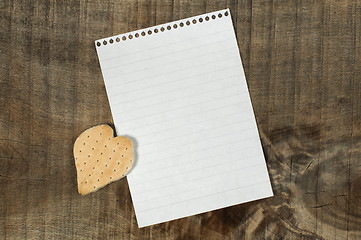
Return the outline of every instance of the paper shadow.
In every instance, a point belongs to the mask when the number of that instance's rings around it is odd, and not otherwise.
[[[128,135],[121,135],[128,138],[132,141],[133,145],[133,156],[134,156],[133,160],[133,164],[132,168],[129,172],[128,174],[136,167],[138,160],[138,150],[137,152],[138,147],[138,143],[135,137]],[[118,137],[118,135],[114,124],[110,123],[108,123],[112,128],[114,132],[114,137]]]
[[[129,173],[128,174],[132,172],[132,170],[136,167],[138,160],[138,150],[137,152],[138,147],[138,143],[136,139],[136,138],[133,137],[128,135],[124,135],[124,137],[126,137],[130,139],[132,141],[133,145],[133,157],[134,155],[133,162],[133,166]]]

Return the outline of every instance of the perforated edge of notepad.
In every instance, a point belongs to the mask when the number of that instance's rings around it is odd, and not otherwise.
[[[96,47],[105,46],[109,44],[119,44],[125,41],[128,41],[147,36],[154,34],[154,35],[163,33],[164,32],[181,28],[190,27],[197,24],[201,24],[204,22],[214,21],[220,18],[225,17],[230,17],[230,9],[225,9],[213,12],[192,17],[163,24],[130,32],[122,34],[117,35],[110,37],[97,40],[95,42]]]

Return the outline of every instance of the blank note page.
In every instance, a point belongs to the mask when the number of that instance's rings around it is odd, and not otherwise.
[[[137,155],[135,166],[128,176],[128,181],[139,227],[143,227],[262,198],[269,197],[273,195],[259,137],[229,10],[227,9],[103,39],[96,41],[96,46],[117,134],[131,137],[135,143]]]

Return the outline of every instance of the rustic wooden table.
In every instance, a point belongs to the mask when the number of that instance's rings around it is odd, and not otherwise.
[[[348,0],[298,1],[284,0],[192,1],[188,0],[172,1],[125,0],[121,1],[0,1],[0,216],[0,239],[175,239],[361,239],[361,2]],[[145,228],[138,229],[126,179],[116,182],[91,195],[81,196],[77,193],[76,176],[72,148],[75,139],[85,129],[101,123],[112,123],[112,118],[94,45],[95,39],[229,7],[231,12],[275,196],[271,198],[211,212]]]

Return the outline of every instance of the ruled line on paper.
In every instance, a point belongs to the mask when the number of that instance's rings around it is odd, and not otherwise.
[[[186,163],[188,166],[192,166],[192,170],[193,169],[194,161],[186,161],[182,164],[175,165],[159,168],[155,168],[157,169],[152,170],[151,174],[148,172],[143,172],[144,182],[148,183],[152,182],[166,178],[175,176],[179,176],[172,173],[167,175],[158,174],[158,176],[154,178],[153,175],[164,172],[164,170],[171,170],[173,166],[176,166],[183,171],[187,171],[186,175],[187,174],[191,172],[195,172],[199,170],[201,168],[195,168],[195,170],[193,171],[189,171],[186,169],[181,168],[182,166],[183,168]],[[232,164],[236,162],[243,163],[245,162],[240,159],[241,157],[238,159],[230,161],[226,161],[222,164]],[[207,159],[201,158],[197,160],[199,160],[199,164],[208,164],[205,162],[209,160]],[[253,154],[253,156],[248,156],[247,159],[253,159],[251,158],[257,157],[257,154]],[[240,149],[239,150],[231,152],[232,153],[240,153]],[[136,183],[138,184],[133,184],[136,185],[144,185],[144,183]],[[242,169],[249,168],[248,164],[246,167],[242,167]],[[219,157],[223,155],[221,155],[217,155],[213,157]],[[147,179],[148,174],[152,176]],[[220,166],[218,165],[209,165],[212,166]]]
[[[171,54],[166,54],[162,55],[162,57],[166,57],[167,60],[165,64],[159,65],[155,65],[154,60],[148,59],[146,62],[145,60],[141,63],[137,62],[137,64],[129,64],[129,61],[127,61],[123,64],[121,65],[123,68],[128,70],[131,67],[137,67],[136,69],[137,73],[145,71],[151,71],[149,70],[156,71],[158,67],[159,68],[165,68],[171,66],[177,66],[177,64],[191,61],[192,59],[203,58],[209,56],[215,56],[220,54],[224,54],[226,52],[231,50],[233,48],[225,48],[220,50],[200,52],[201,53],[195,52],[199,55],[191,55],[196,53],[191,52],[187,53],[187,55],[184,55],[184,51],[183,50],[183,54],[178,54],[181,56],[177,57],[177,55]],[[128,71],[123,73],[123,76],[132,75],[134,75],[134,71]],[[106,74],[111,73],[113,69],[119,69],[115,67],[113,67],[105,70]],[[112,79],[114,76],[111,74],[109,74],[108,78]],[[146,65],[147,67],[138,68],[139,66],[140,64],[141,66]],[[206,63],[202,64],[205,65]],[[129,66],[126,65],[131,65]]]
[[[154,208],[147,209],[142,211],[137,211],[140,212],[145,212],[157,209],[162,208],[173,205],[173,206],[184,202],[190,202],[193,200],[197,199],[201,199],[207,197],[224,193],[239,190],[244,190],[244,188],[246,188],[262,184],[269,183],[266,181],[262,181],[260,182],[259,182],[242,186],[242,188],[239,187],[231,189],[227,189],[227,190],[215,193],[199,196],[191,199],[187,199],[183,201],[179,201],[170,203],[171,204],[164,205]]]
[[[160,77],[164,76],[171,73],[176,73],[184,71],[185,70],[181,68],[177,68],[179,69],[175,71],[174,70],[168,71],[161,71],[161,74],[156,75],[152,75],[152,76],[147,78],[148,80],[153,78]],[[203,62],[202,60],[202,63],[197,65],[198,64],[192,64],[192,66],[187,66],[187,70],[194,69],[195,69],[201,66],[206,66],[210,64],[210,62],[213,62],[214,64],[214,60],[209,62]],[[137,74],[141,72],[135,71],[137,72],[132,71],[134,72],[129,72],[122,74],[122,78],[129,78],[128,75],[130,75],[130,77],[134,78],[134,74],[136,73]],[[109,80],[109,82],[114,82],[114,79],[118,79],[119,77],[119,75],[115,74],[114,75],[108,76],[107,77]],[[109,87],[119,86],[117,85],[123,85],[123,83],[122,81],[118,81],[118,83],[113,85],[111,84],[110,83]],[[143,79],[139,80],[128,81],[130,82],[128,83],[133,83],[133,82],[145,80]],[[160,65],[160,67],[164,67],[167,63],[164,63],[164,65]],[[222,61],[217,61],[217,65],[218,64],[222,63]],[[223,59],[225,63],[227,60],[227,59]],[[103,73],[107,74],[105,70]],[[148,73],[150,71],[147,71],[147,72]],[[149,70],[150,69],[145,69],[148,70]]]
[[[160,187],[148,189],[146,189],[140,192],[134,192],[134,194],[140,195],[144,195],[148,193],[149,192],[153,192],[159,190],[164,190],[164,192],[167,192],[167,188],[176,187],[174,186],[183,185],[187,185],[187,183],[189,183],[196,184],[198,180],[203,180],[218,177],[220,177],[224,175],[236,172],[242,171],[262,165],[262,164],[258,163],[258,164],[249,165],[245,167],[244,166],[236,168],[232,168],[227,171],[219,171],[219,172],[215,177],[214,173],[206,175],[204,173],[200,174],[194,174],[195,178],[187,179],[187,181],[179,181],[176,183],[171,183],[170,179],[167,185],[163,185]],[[220,166],[224,166],[225,164],[235,162],[233,161],[231,162],[226,162],[223,164],[216,164],[207,166],[201,169],[196,169],[175,175],[169,176],[164,176],[165,178],[172,177],[172,179],[176,177],[185,176],[192,173],[199,173],[200,170],[206,172],[206,170],[210,169],[217,170],[216,168]],[[147,185],[151,183],[155,183],[155,187],[157,183],[156,181],[163,180],[162,178],[157,178],[159,179],[153,179],[150,181],[144,182],[143,186]],[[243,176],[243,177],[248,176],[257,176],[257,171],[255,172],[246,172]],[[264,169],[260,168],[261,169],[257,169],[260,173],[261,174],[262,174]],[[213,183],[211,187],[215,186]],[[145,201],[140,201],[137,203],[143,202]],[[146,199],[149,200],[155,200],[153,199]],[[184,193],[182,192],[176,192],[179,193]],[[222,184],[224,183],[219,183]],[[188,191],[183,191],[186,192]]]
[[[183,170],[185,170],[180,167],[187,166],[193,166],[194,162],[193,158],[191,161],[187,160],[181,162],[181,163],[169,165],[165,167],[159,168],[159,167],[152,169],[146,172],[142,172],[143,177],[145,182],[149,183],[148,182],[162,179],[173,176],[173,174],[172,174],[165,175],[159,174],[165,171],[169,172],[172,168],[176,167]],[[251,155],[246,155],[242,154],[242,160],[240,156],[239,157],[239,158],[228,161],[223,162],[222,164],[230,164],[235,162],[239,162],[244,163],[244,159],[251,159],[258,156],[259,155],[254,153]],[[198,164],[208,164],[209,158],[197,158],[195,159]],[[243,151],[243,149],[234,149],[236,150],[228,151],[229,154],[234,154],[239,153]],[[212,158],[215,158],[223,156],[223,154],[219,154],[215,155],[212,155]],[[150,175],[157,175],[156,179],[152,177],[148,179],[146,177]],[[145,184],[142,181],[141,183],[133,184],[133,186],[141,185]]]
[[[164,87],[168,86],[170,91],[158,92],[154,93],[153,91],[145,91],[142,93],[141,97],[136,99],[134,102],[130,100],[126,101],[123,101],[123,98],[128,98],[127,94],[132,93],[134,95],[135,91],[129,89],[125,92],[116,89],[108,91],[110,96],[114,97],[121,96],[123,97],[113,104],[121,104],[130,102],[134,103],[142,99],[151,97],[156,95],[163,94],[167,94],[171,92],[174,92],[178,90],[186,89],[190,86],[186,84],[190,81],[200,81],[196,84],[192,85],[194,87],[203,85],[207,83],[206,81],[198,80],[200,76],[205,74],[203,73],[197,74],[190,77],[186,77],[182,79],[173,78],[173,81],[168,81],[170,80],[158,82],[154,84],[149,83],[150,87],[156,88],[161,86]],[[234,74],[232,75],[214,78],[208,82],[213,84],[214,82],[226,79],[233,80],[233,77],[239,76],[239,74]],[[207,74],[213,74],[211,73],[217,74],[221,73],[226,70],[233,68],[234,67],[228,67],[223,69],[213,71],[209,71]],[[171,86],[176,84],[181,85],[182,83],[183,87],[179,88],[171,88]],[[136,91],[148,89],[149,90],[148,83],[141,88]],[[134,99],[130,95],[129,98]],[[125,89],[128,86],[124,86]],[[246,92],[240,92],[243,93],[248,93]]]
[[[225,143],[217,145],[218,148],[229,147],[231,148],[232,145],[239,145],[243,140],[242,138],[242,140],[234,141],[230,143]],[[147,165],[151,165],[157,162],[161,162],[167,159],[168,158],[157,158],[157,159],[153,161],[149,161],[142,163],[142,167],[143,166],[147,167]],[[187,152],[188,155],[201,152],[207,150],[212,149],[215,147],[213,146],[209,146],[211,147],[200,148],[197,150],[189,152]],[[179,157],[184,156],[184,153],[181,153],[173,156],[174,159],[178,159]],[[202,158],[196,158],[193,160],[198,160]],[[239,149],[243,151],[245,149]],[[236,146],[232,146],[234,147]],[[227,152],[229,152],[228,150]]]
[[[162,119],[161,121],[150,122],[150,120],[148,116],[147,121],[144,125],[140,125],[134,121],[138,119],[131,119],[131,121],[128,121],[128,125],[134,122],[136,123],[130,127],[135,131],[142,128],[147,127],[151,127],[158,124],[162,124],[172,121],[176,118],[178,120],[186,118],[190,118],[189,117],[188,115],[176,116],[178,115],[173,115],[172,114],[173,118]],[[228,104],[226,105],[228,106],[223,106],[223,105],[208,109],[205,111],[199,112],[201,111],[195,112],[197,113],[192,113],[192,116],[195,116],[205,114],[210,112],[220,110],[231,107],[233,110],[235,106],[241,104],[238,102],[234,102],[236,103]],[[237,113],[242,113],[247,111],[247,109],[242,109]],[[159,115],[154,115],[157,116],[161,116]],[[149,116],[152,117],[154,116]]]
[[[147,144],[147,148],[151,148],[152,146],[163,142],[169,140],[173,140],[182,137],[186,137],[190,138],[190,136],[200,134],[207,132],[208,132],[211,130],[217,130],[221,129],[228,128],[233,125],[239,125],[242,123],[248,122],[248,121],[252,119],[247,119],[245,120],[237,121],[230,123],[226,125],[218,126],[210,128],[206,128],[198,131],[194,131],[190,134],[175,135],[175,136],[164,139],[160,139],[151,143]],[[222,136],[226,136],[234,134],[235,133],[227,133],[229,134],[221,133],[223,134],[218,134],[210,138],[204,138],[201,140],[208,140],[213,138]],[[249,131],[249,128],[245,128],[241,130],[247,132],[248,129]],[[173,128],[171,128],[163,130],[163,132],[171,130]],[[154,135],[154,132],[150,133],[145,136]],[[192,142],[186,142],[189,144],[194,143]],[[196,142],[198,141],[193,141]]]
[[[173,108],[172,110],[168,111],[163,110],[161,111],[150,114],[145,115],[141,115],[134,118],[135,119],[136,119],[148,116],[156,115],[162,113],[167,113],[176,111],[181,109],[188,108],[192,106],[195,106],[206,103],[215,102],[225,98],[227,98],[223,96],[218,98],[213,98],[212,100],[208,101],[204,101],[187,105],[181,106],[182,107]],[[230,97],[239,96],[241,94],[237,93],[235,94],[231,94],[233,95],[227,96]],[[118,113],[116,113],[113,115],[117,116]],[[132,119],[128,119],[128,121],[134,120]],[[127,113],[129,114],[132,112],[130,111]],[[244,100],[244,102],[247,102],[247,100]],[[134,112],[139,112],[135,110]],[[119,113],[120,115],[121,113],[121,112]],[[240,103],[239,101],[238,103]]]
[[[166,153],[167,151],[177,148],[187,147],[185,146],[193,147],[194,145],[192,144],[196,143],[200,143],[198,144],[204,143],[204,141],[192,141],[194,142],[189,142],[176,145],[168,147],[167,149],[162,149],[164,150],[160,153],[162,154]],[[212,136],[212,137],[205,139],[201,139],[204,140],[214,140],[212,143],[216,142],[216,140],[223,140],[223,137],[228,137],[233,135],[229,133],[228,134]],[[240,142],[247,146],[249,147],[249,146],[245,144],[250,144],[249,139],[245,139],[240,137],[240,139],[236,138],[233,140],[238,140],[242,139],[244,140]],[[144,152],[146,151],[142,150],[142,154],[152,154],[157,153],[159,152],[155,150],[148,152]],[[222,141],[225,142],[227,141]]]
[[[192,121],[192,123],[198,123],[210,121],[215,120],[219,118],[220,119],[224,117],[230,117],[235,115],[239,115],[239,112],[231,112],[233,113],[228,113],[222,116],[217,117],[211,120],[209,119],[204,119],[196,121]],[[132,129],[136,130],[138,129],[142,129],[145,127],[150,127],[156,125],[164,125],[168,121],[172,121],[172,119],[167,119],[160,123],[161,122],[150,123],[152,124],[146,124],[142,126],[137,126]],[[189,118],[189,116],[185,115],[182,117],[177,119],[179,120],[183,118]],[[207,112],[199,112],[199,114],[203,114]],[[209,111],[213,111],[217,109],[211,109],[213,110],[207,110]],[[219,108],[224,108],[224,106],[220,106]],[[178,125],[178,127],[184,126],[182,125]],[[237,102],[236,104],[238,104]]]
[[[147,82],[151,79],[156,77],[160,77],[163,75],[159,75],[155,76],[153,74],[151,78],[148,77],[129,81],[125,81],[122,79],[123,80],[119,82],[118,85],[111,85],[107,84],[107,87],[110,88],[121,86],[125,88],[129,87],[128,86],[128,84],[137,84],[137,82],[141,82],[142,81],[147,80]],[[216,68],[212,70],[207,72],[208,75],[212,73],[220,72],[233,69],[234,68],[239,68],[239,66],[235,65],[233,66],[228,66],[220,68]],[[200,72],[193,75],[187,76],[188,75],[182,76],[186,79],[194,79],[205,74],[204,72]],[[178,78],[174,78],[174,80],[181,80]],[[169,80],[164,83],[170,83],[170,81]],[[201,65],[197,65],[197,67],[192,67],[195,68],[196,68],[200,66]],[[180,72],[182,71],[178,71],[176,72]],[[174,73],[174,71],[171,72]]]
[[[155,60],[158,58],[159,58],[172,55],[173,58],[175,54],[180,53],[184,53],[185,50],[190,51],[188,50],[193,50],[197,48],[201,48],[206,47],[217,44],[219,44],[222,42],[232,41],[232,39],[222,39],[222,40],[205,44],[194,46],[191,48],[182,49],[177,51],[172,51],[172,53],[169,53],[158,55],[154,57],[144,58],[144,56],[141,60],[137,61],[127,61],[124,63],[116,65],[111,65],[111,66],[107,68],[105,67],[103,68],[105,71],[113,68],[117,68],[117,66],[121,66],[123,67],[137,63],[137,64]],[[217,53],[217,51],[215,52],[208,52],[194,57],[198,57],[210,55],[216,53]],[[166,64],[173,64],[179,62],[177,61],[169,62]],[[226,51],[232,48],[225,48],[221,50],[223,50]],[[122,56],[123,59],[126,56]],[[123,74],[127,74],[127,71],[126,73]]]
[[[213,89],[209,91],[200,93],[200,92],[186,96],[181,96],[177,98],[167,100],[166,102],[163,101],[155,102],[151,104],[143,104],[143,106],[138,106],[136,110],[134,111],[137,111],[142,110],[142,109],[151,107],[156,105],[160,107],[162,105],[173,103],[178,101],[182,102],[182,100],[186,97],[192,98],[197,97],[203,96],[206,97],[211,93],[215,93],[214,94],[222,92],[222,90],[233,89],[231,90],[237,89],[237,88],[242,86],[242,84],[237,84],[237,85],[221,87],[217,89]],[[123,106],[123,112],[126,108],[126,106]],[[236,93],[240,95],[242,93]],[[179,105],[180,108],[183,105]],[[187,93],[187,91],[183,91],[186,93]]]
[[[237,74],[232,74],[234,75],[227,76],[223,76],[219,78],[213,79],[211,81],[207,82],[201,82],[188,86],[184,86],[180,88],[171,89],[168,91],[160,92],[156,92],[155,94],[143,96],[133,100],[125,101],[121,100],[121,101],[114,103],[117,104],[124,104],[132,102],[133,104],[139,101],[141,101],[149,98],[154,97],[165,94],[169,94],[175,92],[181,91],[198,86],[207,85],[205,84],[213,83],[219,81],[223,79],[231,79],[235,77],[239,77],[239,75]],[[159,83],[158,87],[159,86],[165,86],[165,84],[174,84],[174,80],[172,81],[168,81],[165,83]],[[123,96],[122,92],[118,94],[112,94],[112,96]],[[247,92],[240,92],[240,94],[247,94]],[[194,78],[188,78],[185,80],[196,79]],[[202,74],[197,74],[198,76]]]
[[[220,144],[217,145],[218,149],[219,148],[226,146],[232,146],[232,144],[237,145],[238,145],[244,141],[244,139],[239,139],[241,140],[237,140],[230,142],[232,143],[227,142]],[[149,161],[142,163],[142,166],[150,165],[156,162],[160,162],[169,159],[167,158],[156,158],[155,160],[151,161]],[[207,150],[212,149],[215,147],[213,146],[208,146],[210,147],[200,148],[194,151],[191,151],[187,152],[188,155]],[[173,158],[178,158],[185,155],[183,154],[185,153],[179,153],[181,154],[173,155]],[[240,149],[243,151],[244,151],[244,149]],[[193,160],[197,160],[199,159],[195,159]]]
[[[208,177],[197,179],[192,182],[192,185],[202,185],[206,184],[203,182],[206,181],[210,184],[205,188],[199,189],[189,191],[189,182],[177,183],[179,184],[173,184],[173,188],[174,187],[178,187],[179,189],[176,194],[178,198],[185,194],[190,195],[190,194],[195,195],[198,191],[219,192],[214,189],[218,187],[223,187],[223,183],[219,182],[215,182],[209,181],[214,179],[212,176]],[[158,191],[160,188],[148,191],[143,194],[137,196],[140,198],[142,198],[142,200],[138,202],[138,211],[144,204],[147,206],[142,208],[146,210],[150,202],[156,204],[154,205],[159,205],[157,200],[164,199],[170,196],[175,197],[173,194],[168,194],[170,193],[165,191],[167,190],[171,191],[172,187],[171,185],[164,187],[163,195],[157,194],[159,193],[153,194]],[[236,169],[234,170],[220,173],[218,176],[222,176],[227,174],[231,174],[241,169]],[[258,171],[260,172],[253,175],[244,175],[250,177],[257,177],[265,173],[263,171]],[[156,195],[156,197],[150,198],[145,198],[141,196],[143,195],[149,196],[152,194]],[[183,201],[189,201],[193,200],[193,198],[187,198]],[[239,186],[238,189],[242,189],[242,186]],[[179,186],[182,183],[183,187]],[[137,193],[134,194],[137,195]]]
[[[222,157],[218,159],[212,158],[212,155],[217,155],[218,151],[214,148],[221,148],[229,150],[232,145],[237,147],[236,143],[241,144],[239,143],[246,145],[242,148],[239,149],[244,152],[250,150],[251,146],[258,142],[252,141],[246,141],[241,138],[236,138],[229,142],[221,141],[213,144],[213,145],[205,143],[198,148],[194,148],[186,152],[180,151],[175,151],[170,153],[168,152],[159,156],[157,154],[149,156],[152,156],[156,159],[151,162],[146,163],[142,164],[142,168],[139,169],[140,172],[145,171],[148,169],[153,169],[150,166],[154,164],[159,167],[161,167],[161,164],[158,164],[162,161],[170,161],[174,163],[178,161],[182,161],[189,158],[196,160],[200,158],[199,156],[202,150],[208,150],[210,154],[202,154],[205,155],[210,155],[208,165],[212,161],[221,161]],[[223,159],[231,157],[238,159],[238,157],[232,154],[227,154],[223,156]],[[262,153],[259,151],[254,151],[258,155]],[[249,159],[246,156],[245,159]],[[248,163],[247,161],[243,163]],[[179,148],[182,149],[184,148]],[[144,154],[139,154],[142,155]]]
[[[188,42],[189,40],[204,39],[204,37],[215,35],[217,35],[221,34],[225,32],[229,32],[226,30],[222,31],[220,31],[215,33],[211,33],[206,35],[201,35],[203,36],[196,37],[182,41],[174,42],[167,45],[166,47],[168,47],[172,46],[173,48],[175,44],[176,45],[180,43]],[[106,58],[102,59],[102,62],[106,62],[112,60],[117,59],[128,56],[139,53],[143,53],[145,51],[143,50],[141,51],[135,51],[131,53],[122,55],[115,55],[115,56],[110,58]],[[153,48],[149,50],[159,49],[157,48],[163,48],[165,47],[164,45],[160,45],[160,46],[153,47]]]
[[[178,135],[171,137],[163,139],[159,139],[158,141],[154,141],[151,143],[147,144],[147,146],[150,146],[168,140],[175,139],[175,138],[188,136],[198,134],[212,130],[226,128],[230,126],[228,125],[224,125],[220,126],[214,127],[211,129],[210,128],[199,130],[201,131],[195,131],[191,133],[192,134],[187,133],[180,135]],[[234,113],[229,113],[229,114],[212,119],[213,120],[219,119],[223,119],[224,117],[228,117],[236,115],[240,115],[239,114],[238,112]],[[235,124],[244,123],[253,120],[252,116],[247,119],[242,119],[241,121],[233,123],[231,124]],[[206,119],[205,120],[195,121],[192,122],[192,124],[199,124],[211,121],[212,120]],[[158,133],[165,132],[170,130],[174,128],[167,128],[169,129],[164,129],[161,131],[156,131],[157,134]],[[145,135],[140,135],[143,136],[153,135],[155,132],[151,132]],[[185,124],[181,125],[177,125],[178,128],[187,125]],[[248,128],[244,129],[247,130]]]
[[[180,120],[186,118],[181,116],[186,116],[193,113],[192,108],[188,108],[185,106],[180,106],[182,107],[175,108],[171,111],[169,112],[165,111],[155,112],[151,111],[149,114],[143,113],[143,115],[131,115],[131,118],[126,118],[123,116],[125,120],[130,121],[134,121],[139,118],[146,118],[146,119],[162,117],[162,114],[164,117],[164,114],[169,114],[169,118],[177,119]],[[248,102],[239,102],[239,100],[235,98],[234,97],[235,100],[231,103],[233,107],[234,106],[241,106],[243,107],[242,111],[239,111],[239,113],[246,113],[249,106],[245,105],[242,106],[242,104],[246,104]],[[200,105],[194,104],[194,105],[199,107],[197,108],[206,108],[207,110],[205,111],[198,111],[200,114],[209,112],[212,113],[207,109],[212,109],[215,110],[212,106],[211,104],[206,104],[206,102],[202,102],[198,104]],[[116,117],[118,116],[118,112],[115,112],[114,115]],[[215,99],[215,101],[219,100],[225,99],[223,98],[217,98],[219,99]],[[224,105],[220,105],[219,109],[223,107],[227,107]],[[143,137],[148,135],[144,134],[141,134]],[[144,122],[144,127],[148,125]],[[239,96],[235,94],[233,97]],[[217,119],[217,116],[215,116],[214,119]],[[182,122],[180,121],[176,121],[180,123]],[[138,132],[139,136],[141,135]],[[166,122],[168,121],[164,121],[164,123]],[[161,130],[156,130],[159,131]]]
[[[157,88],[160,86],[164,86],[171,85],[176,83],[181,84],[185,84],[191,81],[196,81],[194,80],[201,81],[198,83],[204,83],[205,80],[201,79],[200,80],[200,76],[204,76],[206,74],[210,76],[213,74],[222,74],[226,73],[227,75],[221,79],[225,79],[228,75],[228,71],[229,71],[235,68],[239,68],[239,66],[229,66],[218,68],[219,64],[218,66],[211,70],[208,69],[206,73],[202,72],[198,72],[195,74],[188,76],[187,75],[179,77],[172,77],[172,80],[159,78],[155,82],[149,80],[156,77],[163,76],[162,74],[156,76],[152,75],[151,77],[147,76],[140,79],[137,79],[132,82],[121,83],[121,85],[111,86],[107,86],[113,88],[108,91],[112,96],[115,91],[116,94],[119,90],[118,87],[121,87],[120,91],[123,97],[126,93],[132,93],[135,91],[140,91],[146,89],[153,88]],[[218,77],[214,78],[212,77],[211,81],[222,80]],[[196,69],[201,65],[195,65],[197,66],[192,66],[192,68]],[[142,82],[143,86],[139,87],[139,82]],[[234,73],[228,76],[233,76],[237,74]],[[172,90],[174,89],[169,89]]]

